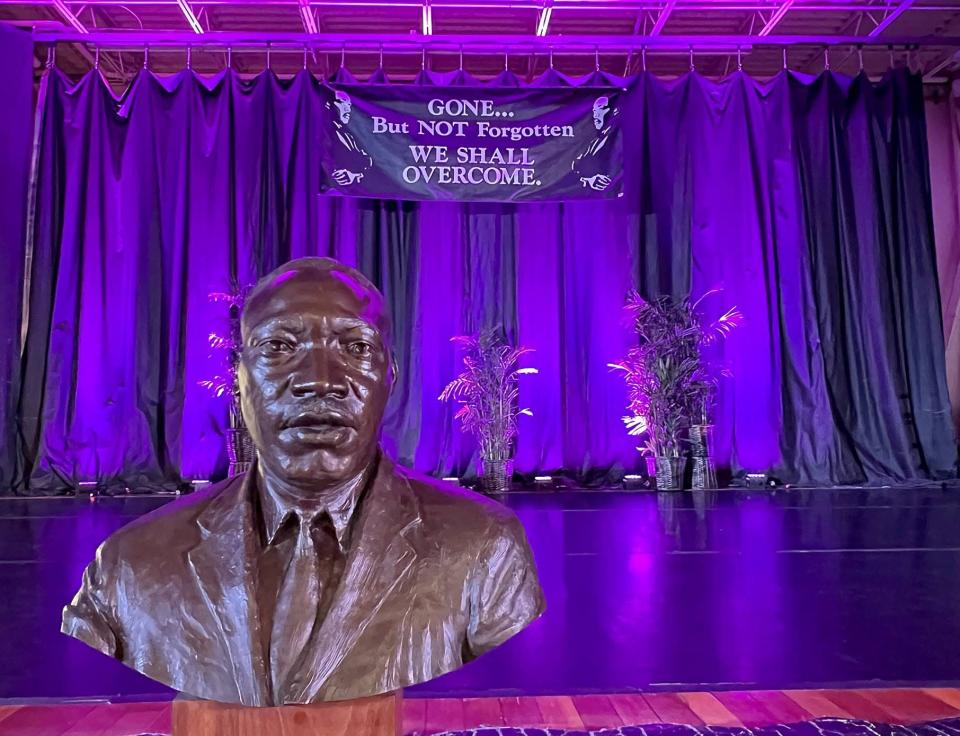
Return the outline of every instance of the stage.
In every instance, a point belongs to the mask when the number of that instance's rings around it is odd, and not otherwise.
[[[409,691],[409,697],[463,698],[839,687],[947,686],[960,682],[960,494],[957,489],[932,486],[910,488],[733,490],[666,493],[611,491],[534,491],[509,494],[503,499],[523,520],[540,572],[549,607],[543,618],[506,645],[453,674]],[[138,700],[170,697],[171,692],[59,633],[60,610],[79,585],[81,573],[100,541],[123,524],[172,500],[169,496],[0,499],[0,661],[0,700],[11,702],[98,697]]]

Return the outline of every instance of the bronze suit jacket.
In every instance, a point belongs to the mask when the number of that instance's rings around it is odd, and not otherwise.
[[[352,521],[346,567],[325,619],[307,645],[296,674],[282,693],[271,693],[269,669],[261,642],[255,592],[257,561],[261,544],[254,505],[255,489],[250,479],[240,475],[174,502],[127,525],[105,541],[84,573],[81,589],[63,612],[62,631],[119,660],[149,677],[199,698],[253,705],[313,702],[367,696],[422,682],[451,671],[516,634],[544,611],[542,595],[522,526],[509,509],[478,495],[416,475],[384,458]]]

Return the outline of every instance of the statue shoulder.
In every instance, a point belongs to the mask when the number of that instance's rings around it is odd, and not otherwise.
[[[514,512],[499,502],[465,488],[421,474],[406,468],[397,467],[396,472],[406,482],[417,499],[421,510],[422,519],[428,529],[456,527],[463,533],[469,533],[479,540],[494,537],[523,537],[523,528]]]
[[[126,564],[134,563],[139,559],[147,559],[178,554],[185,548],[195,545],[201,533],[196,521],[209,506],[224,494],[236,490],[243,477],[235,477],[211,485],[201,490],[181,496],[157,509],[135,519],[115,532],[102,543],[100,553],[104,559],[122,559]]]

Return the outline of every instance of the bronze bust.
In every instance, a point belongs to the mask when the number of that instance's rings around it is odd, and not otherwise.
[[[241,319],[243,349],[238,372],[243,414],[258,451],[253,470],[182,498],[124,527],[105,541],[84,573],[82,587],[63,613],[63,631],[152,678],[195,697],[258,706],[338,700],[389,692],[448,673],[520,631],[544,611],[542,594],[522,526],[509,510],[488,499],[395,466],[379,449],[380,422],[395,379],[389,321],[381,294],[358,272],[330,259],[308,258],[290,262],[262,279],[249,294]]]

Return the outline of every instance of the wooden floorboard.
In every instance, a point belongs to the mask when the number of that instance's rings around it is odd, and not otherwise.
[[[940,688],[926,688],[921,691],[945,703],[960,712],[960,689]]]
[[[19,734],[25,735],[30,734],[56,736],[67,733],[77,724],[101,706],[96,704],[66,704],[64,705],[33,705],[21,707],[0,722],[0,733]]]
[[[828,690],[822,692],[826,697],[848,712],[855,718],[881,722],[894,723],[898,722],[896,716],[874,700],[866,696],[864,691],[842,690]]]
[[[637,694],[616,694],[609,696],[611,703],[624,725],[634,724],[651,723],[658,720],[655,713],[643,695]]]
[[[667,723],[693,725],[704,725],[703,719],[692,710],[679,694],[673,693],[653,693],[643,695],[653,711],[657,714],[659,722]]]
[[[464,728],[477,728],[483,726],[504,726],[505,722],[500,699],[496,698],[470,698],[464,700]]]
[[[585,728],[583,721],[575,705],[571,696],[538,696],[536,700],[544,721],[544,725],[551,728],[576,729],[581,729]]]
[[[862,694],[869,699],[878,704],[893,715],[899,723],[914,723],[945,718],[955,714],[956,709],[936,698],[920,690],[912,689],[880,689],[876,690],[865,690]]]
[[[172,730],[172,707],[168,707],[159,712],[149,730],[150,733],[165,734],[171,734]]]
[[[423,699],[405,699],[403,704],[402,713],[402,734],[420,733],[425,731],[426,723],[426,709],[427,701]]]
[[[535,697],[514,697],[510,698],[500,698],[499,702],[504,723],[512,726],[525,727],[536,727],[542,725],[543,719]]]
[[[780,722],[780,718],[751,692],[741,691],[732,691],[730,692],[719,692],[715,694],[719,701],[729,709],[745,726],[751,727]]]
[[[427,699],[426,708],[426,719],[425,732],[434,733],[449,730],[460,730],[464,728],[464,708],[462,699],[445,698]]]
[[[132,704],[99,704],[86,715],[77,721],[70,727],[63,731],[62,736],[117,736],[121,735],[128,736],[124,732],[116,728],[117,723],[125,714],[127,707]]]
[[[113,730],[128,734],[138,734],[154,732],[155,725],[164,709],[169,710],[169,706],[164,703],[143,703],[134,705],[134,707],[126,707],[125,712],[115,724]]]
[[[784,695],[797,703],[814,718],[853,718],[852,714],[827,697],[822,690],[794,690],[792,691],[784,691]]]
[[[740,727],[744,725],[725,705],[719,701],[713,693],[700,692],[698,693],[682,693],[678,695],[690,709],[706,724],[719,726]]]
[[[510,726],[584,730],[657,723],[728,726],[759,726],[829,717],[848,718],[906,724],[945,718],[960,718],[960,688],[896,688],[864,690],[821,690],[606,694],[533,697],[406,699],[403,708],[403,733],[420,735],[482,727]],[[0,736],[129,736],[142,733],[171,734],[171,706],[170,702],[111,704],[96,702],[56,705],[16,705],[0,707]]]
[[[623,725],[621,720],[608,695],[574,695],[572,700],[584,724],[587,729],[611,728]]]
[[[11,716],[19,710],[22,706],[4,706],[0,708],[0,727],[2,727],[2,722]]]
[[[788,724],[812,719],[815,717],[801,705],[781,691],[751,691],[750,694],[756,702],[764,708],[770,715],[771,719],[777,723]]]

